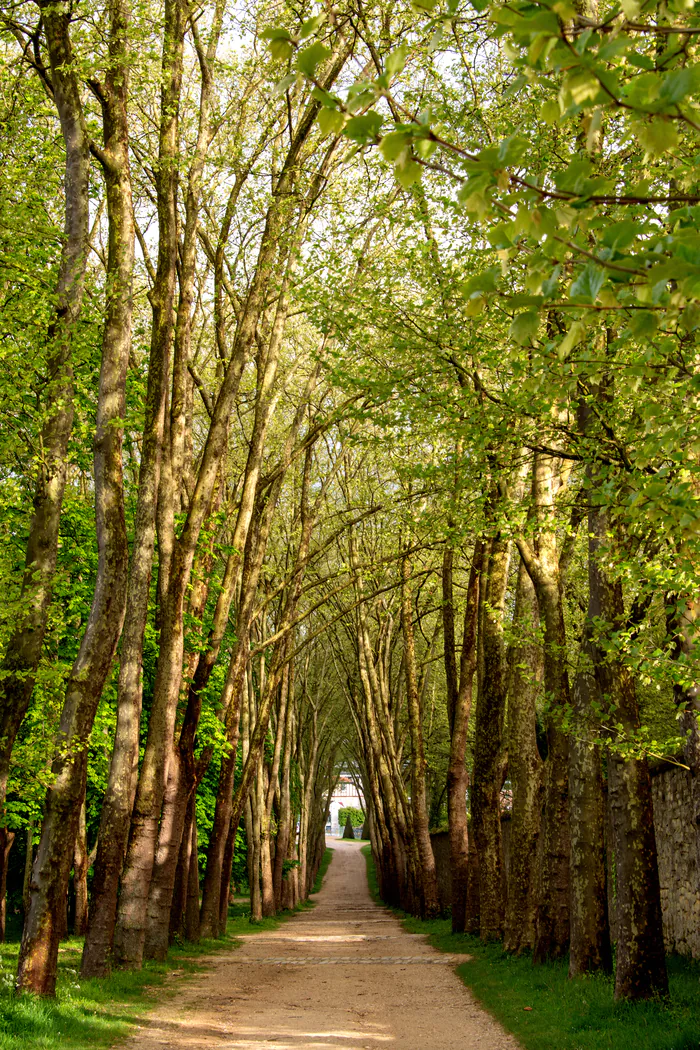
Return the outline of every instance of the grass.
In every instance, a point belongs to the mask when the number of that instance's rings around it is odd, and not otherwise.
[[[59,970],[56,999],[42,999],[27,995],[16,997],[13,991],[19,945],[17,941],[0,945],[0,1050],[101,1050],[112,1046],[131,1032],[136,1024],[143,1023],[149,1010],[159,1001],[176,992],[182,980],[203,968],[202,956],[235,949],[240,943],[237,938],[242,934],[276,929],[294,913],[289,912],[251,924],[247,905],[236,904],[230,907],[226,938],[173,945],[164,963],[146,962],[140,971],[116,971],[107,979],[80,980],[79,971],[83,940],[75,937],[61,943],[59,954]],[[327,848],[312,892],[318,892],[332,856],[332,851]],[[314,905],[308,901],[298,907],[299,912]]]
[[[319,892],[322,886],[323,880],[333,857],[333,849],[326,846],[319,868],[311,893],[315,894]]]
[[[563,961],[534,968],[528,957],[515,958],[505,953],[498,944],[484,945],[477,937],[451,933],[450,919],[421,920],[396,911],[408,932],[427,934],[434,947],[450,953],[469,953],[473,960],[456,968],[459,976],[485,1008],[529,1050],[697,1050],[700,1046],[700,964],[676,957],[668,958],[670,998],[667,1002],[655,1001],[637,1004],[613,1002],[613,982],[610,978],[592,977],[570,981],[567,975],[568,963]],[[373,897],[379,901],[375,871],[369,847],[364,847],[368,869],[368,879]]]

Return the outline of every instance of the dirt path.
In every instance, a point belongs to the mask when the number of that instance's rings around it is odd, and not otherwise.
[[[453,970],[454,962],[464,958],[437,953],[421,936],[406,933],[395,918],[372,902],[367,887],[364,857],[359,853],[360,843],[333,842],[336,851],[315,908],[290,919],[278,931],[250,935],[239,950],[210,958],[211,968],[186,982],[175,998],[159,1006],[125,1046],[125,1050],[323,1050],[342,1047],[351,1050],[517,1050],[518,1044],[474,1001]]]

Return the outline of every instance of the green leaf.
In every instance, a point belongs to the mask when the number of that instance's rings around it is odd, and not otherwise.
[[[526,346],[531,344],[536,337],[540,324],[540,316],[538,312],[534,311],[527,311],[516,316],[510,327],[509,332],[510,337],[521,346]]]
[[[378,149],[386,161],[395,162],[410,145],[411,141],[411,136],[403,132],[394,131],[383,136]]]
[[[551,125],[555,124],[559,120],[560,114],[560,107],[558,103],[554,101],[549,101],[542,104],[540,108],[540,117],[546,124]]]
[[[696,77],[692,67],[687,66],[667,74],[660,86],[659,99],[669,106],[679,102],[694,90]]]
[[[312,35],[323,23],[326,19],[326,13],[322,12],[314,17],[310,18],[303,23],[300,33],[301,39],[305,39]]]
[[[394,169],[397,180],[405,189],[420,181],[422,174],[422,166],[414,160],[408,157],[404,160],[399,160]]]
[[[378,137],[383,123],[383,117],[375,111],[370,110],[365,114],[356,116],[350,119],[345,127],[344,132],[347,137],[361,144],[373,141]]]
[[[279,28],[271,28],[263,31],[262,38],[268,41],[268,48],[274,60],[285,61],[292,55],[294,48],[294,43],[293,39],[287,30]]]
[[[580,321],[575,321],[567,333],[559,344],[556,351],[558,359],[562,361],[566,359],[575,346],[579,344],[585,336],[586,332],[586,325]]]
[[[297,79],[297,73],[291,73],[283,78],[275,84],[275,92],[282,94],[286,92],[288,88],[292,86]]]
[[[493,292],[496,290],[501,274],[501,267],[497,265],[471,277],[462,286],[462,291],[466,298],[471,298],[479,294]]]
[[[404,70],[408,50],[406,45],[401,45],[388,55],[384,65],[385,71],[389,76],[398,75]]]
[[[649,155],[653,157],[658,156],[676,147],[678,143],[678,133],[676,127],[670,120],[656,119],[648,123],[637,123],[634,127],[635,134],[641,144]]]
[[[658,327],[658,317],[653,311],[635,311],[632,318],[630,328],[635,336],[642,339],[649,338],[654,335]]]
[[[581,298],[593,302],[596,298],[605,281],[605,272],[593,263],[589,263],[583,270],[572,284],[570,290],[570,294],[572,298]]]
[[[504,165],[517,165],[523,158],[530,147],[528,140],[521,136],[513,135],[499,142],[498,151],[498,159]]]
[[[643,233],[644,228],[643,224],[630,220],[623,220],[623,221],[615,223],[605,229],[602,238],[603,244],[616,251],[622,251],[635,241],[635,239]]]
[[[313,77],[317,66],[329,56],[332,52],[326,47],[319,40],[300,52],[297,57],[296,62],[297,69],[308,77]]]
[[[317,120],[322,136],[335,135],[339,134],[343,129],[345,122],[345,115],[339,110],[327,108],[322,108],[318,115]]]

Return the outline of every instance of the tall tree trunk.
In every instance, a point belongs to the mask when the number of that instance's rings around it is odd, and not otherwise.
[[[196,816],[195,799],[193,795],[191,803],[192,811],[192,819],[190,825],[191,844],[189,854],[189,865],[184,933],[187,940],[194,943],[198,942],[200,938],[199,907],[200,909],[199,892],[198,833]]]
[[[16,736],[28,708],[43,647],[57,557],[60,518],[66,480],[67,455],[74,415],[73,392],[72,341],[82,306],[89,241],[89,137],[83,113],[78,70],[73,55],[69,29],[71,12],[49,0],[41,0],[40,6],[50,65],[50,78],[66,152],[64,184],[65,207],[64,238],[55,294],[56,304],[47,335],[48,352],[45,415],[40,437],[41,459],[36,465],[37,476],[20,599],[20,612],[8,639],[0,675],[0,814],[4,809],[11,755]]]
[[[75,899],[74,934],[78,936],[84,936],[87,928],[88,918],[88,890],[87,879],[89,863],[87,840],[85,800],[80,809],[77,835],[75,841],[73,861],[73,880]]]
[[[569,765],[569,807],[571,842],[571,933],[569,977],[596,972],[610,973],[613,968],[608,919],[605,838],[605,806],[600,751],[595,735],[593,711],[599,704],[599,696],[593,672],[595,654],[587,634],[583,641],[572,689],[572,703],[575,723],[570,740]]]
[[[646,759],[627,757],[613,746],[608,754],[608,794],[617,880],[618,930],[615,975],[615,999],[638,1000],[667,994],[668,989],[650,776]],[[610,530],[608,517],[601,506],[593,508],[589,523],[591,542],[589,565],[592,615],[605,624],[605,634],[595,646],[596,675],[602,696],[614,713],[614,719],[624,734],[633,735],[639,726],[639,713],[634,681],[630,671],[616,655],[614,646],[606,647],[608,639],[627,626],[621,581],[610,577],[604,565],[604,554]]]
[[[158,259],[154,285],[149,297],[153,315],[136,512],[127,593],[127,604],[121,651],[117,698],[117,723],[108,783],[102,807],[89,920],[80,973],[85,978],[106,976],[110,973],[112,945],[116,920],[119,881],[125,859],[138,773],[140,719],[142,696],[142,659],[154,549],[155,522],[170,352],[173,330],[173,306],[177,258],[177,178],[175,159],[178,149],[178,104],[181,76],[177,39],[182,30],[179,0],[171,0],[166,4],[163,52],[159,157],[156,175],[159,231]]]
[[[411,767],[411,807],[414,834],[420,862],[419,871],[420,910],[423,917],[432,918],[439,914],[440,908],[435,861],[429,833],[425,775],[426,763],[423,737],[422,718],[417,675],[411,588],[411,565],[409,556],[406,552],[401,559],[401,615],[404,645],[404,666],[406,679],[408,714],[412,756]]]
[[[285,721],[284,740],[280,794],[279,818],[273,874],[273,887],[275,910],[279,911],[283,906],[283,885],[285,874],[284,864],[288,858],[290,842],[292,838],[291,785],[291,762],[293,746],[294,709],[293,698],[294,682],[291,668],[288,674],[288,697]]]
[[[106,302],[94,448],[95,495],[98,566],[92,606],[79,651],[68,680],[59,729],[59,741],[52,767],[54,780],[47,793],[41,838],[32,874],[31,898],[20,950],[17,990],[54,995],[58,949],[58,917],[65,905],[70,867],[86,780],[88,740],[103,687],[111,668],[125,612],[128,553],[124,511],[122,448],[126,374],[131,344],[132,278],[134,255],[134,230],[128,152],[126,49],[127,16],[121,0],[110,0],[110,54],[112,59],[102,94],[104,129],[104,170],[107,193],[109,232]]]
[[[513,797],[510,830],[510,859],[504,945],[506,951],[517,953],[533,949],[535,938],[536,905],[535,894],[536,863],[541,814],[542,762],[537,745],[535,701],[541,688],[542,668],[542,651],[535,634],[538,623],[538,605],[533,585],[521,559],[518,575],[513,622],[514,629],[521,632],[521,639],[513,645],[509,654],[508,727],[509,774]]]
[[[570,700],[566,653],[566,635],[563,604],[563,583],[560,569],[555,516],[555,481],[561,474],[557,459],[537,452],[534,458],[532,482],[532,495],[535,524],[535,550],[522,535],[516,537],[518,549],[536,590],[540,617],[544,627],[544,687],[550,710],[547,723],[548,754],[544,774],[544,799],[537,879],[537,915],[533,959],[537,963],[565,955],[569,945],[570,899],[570,854],[568,798],[569,750],[568,738],[561,727],[561,715],[568,709]]]
[[[0,830],[0,943],[5,943],[6,931],[7,891],[7,883],[8,863],[11,849],[15,839],[15,832],[3,826]]]
[[[443,559],[443,624],[450,733],[450,748],[447,778],[448,816],[452,889],[451,904],[453,932],[465,932],[468,888],[469,856],[468,819],[466,801],[468,782],[466,763],[466,750],[473,691],[473,680],[476,667],[476,649],[480,580],[483,558],[483,542],[477,539],[474,549],[467,590],[459,680],[457,676],[452,576],[453,568],[452,549],[446,546]]]
[[[506,696],[506,672],[504,632],[504,607],[510,561],[510,543],[498,536],[487,545],[479,621],[483,651],[483,672],[480,676],[475,728],[473,781],[471,798],[474,835],[479,861],[480,934],[483,941],[502,937],[505,916],[505,879],[501,835],[501,791],[505,769],[503,749],[503,736]]]

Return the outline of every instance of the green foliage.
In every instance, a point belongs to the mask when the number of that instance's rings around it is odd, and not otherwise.
[[[344,807],[339,810],[338,816],[338,820],[340,827],[344,827],[349,820],[353,828],[361,827],[365,819],[365,815],[361,809],[354,807]]]

